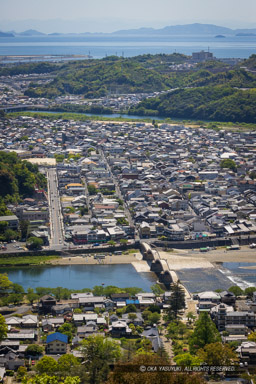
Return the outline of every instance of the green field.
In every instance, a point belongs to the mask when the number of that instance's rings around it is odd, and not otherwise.
[[[21,255],[20,257],[6,257],[0,256],[0,267],[3,266],[15,266],[20,265],[18,266],[25,265],[35,265],[46,264],[53,260],[59,258],[56,256],[25,256]]]

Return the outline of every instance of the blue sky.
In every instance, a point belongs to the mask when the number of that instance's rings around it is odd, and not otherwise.
[[[0,29],[4,31],[14,29],[21,31],[25,29],[34,28],[46,33],[57,32],[111,32],[120,29],[147,27],[160,28],[169,25],[184,24],[197,22],[202,23],[209,23],[236,28],[249,28],[256,27],[256,0],[141,0],[25,0],[0,0]]]

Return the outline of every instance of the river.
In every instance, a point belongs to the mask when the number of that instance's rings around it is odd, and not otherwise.
[[[43,110],[28,110],[24,112],[39,113],[60,114],[67,113],[71,114],[73,113],[77,115],[92,117],[100,117],[98,118],[105,117],[110,119],[113,118],[120,118],[138,120],[146,119],[157,120],[164,120],[168,119],[168,117],[150,116],[142,116],[125,114],[118,113],[120,114],[115,113],[111,114],[97,114],[77,112],[73,112],[65,111],[67,112],[59,111],[51,111],[45,110],[41,109]],[[178,118],[174,118],[175,121],[185,121],[182,119]]]
[[[26,291],[27,288],[46,287],[52,287],[50,288],[62,287],[72,289],[92,288],[96,285],[104,284],[104,286],[113,285],[121,288],[128,287],[137,287],[141,288],[145,291],[150,291],[150,286],[156,283],[157,278],[155,274],[150,272],[138,273],[131,264],[123,264],[121,265],[78,265],[56,266],[13,267],[9,268],[1,268],[0,273],[8,273],[9,278],[13,283],[17,283],[23,286]]]
[[[92,288],[96,285],[114,285],[121,288],[128,287],[139,287],[146,291],[150,291],[150,286],[156,283],[157,279],[156,275],[151,272],[138,273],[131,264],[111,265],[98,265],[76,265],[54,266],[14,267],[0,268],[0,273],[7,273],[10,280],[23,286],[25,288],[48,287],[55,288],[59,286],[72,289]],[[256,277],[255,268],[255,263],[223,263],[219,269],[213,268],[183,269],[176,272],[183,285],[191,292],[200,292],[205,290],[228,289],[230,286],[237,285],[244,289],[251,286],[256,286]]]
[[[204,123],[208,123],[212,121],[209,120],[204,120],[200,119],[188,120],[188,118],[165,117],[159,116],[145,116],[133,115],[117,113],[109,114],[95,114],[89,113],[73,112],[65,111],[67,112],[62,111],[56,112],[58,111],[50,111],[42,109],[42,110],[36,109],[38,110],[24,110],[20,109],[20,112],[25,111],[23,112],[38,113],[60,114],[66,113],[71,114],[73,114],[97,118],[107,118],[111,121],[111,118],[121,118],[135,120],[146,120],[165,121],[172,124],[178,123],[187,124],[190,122],[194,122],[199,121]]]

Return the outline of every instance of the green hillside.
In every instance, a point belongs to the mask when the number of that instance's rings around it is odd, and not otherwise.
[[[162,116],[171,117],[194,119],[215,120],[252,123],[256,123],[256,90],[241,90],[223,86],[208,86],[189,89],[180,89],[161,96],[158,98],[154,98],[143,101],[135,107],[130,109],[129,114]]]
[[[41,97],[54,98],[61,95],[70,94],[82,95],[86,98],[96,98],[112,94],[121,94],[159,91],[180,88],[171,93],[163,95],[159,98],[146,100],[130,110],[130,114],[150,115],[200,119],[255,123],[255,108],[256,70],[256,55],[252,55],[249,59],[245,60],[233,67],[218,61],[211,61],[198,64],[189,70],[177,70],[174,65],[186,62],[189,58],[180,54],[142,55],[130,58],[124,58],[113,56],[98,60],[89,60],[77,61],[61,64],[27,64],[23,66],[11,67],[8,71],[24,73],[30,71],[37,73],[51,72],[53,80],[44,86],[32,82],[24,94],[31,97]],[[78,112],[86,112],[89,108],[74,106],[62,106],[63,110]],[[106,110],[102,107],[97,109],[91,113],[101,113]]]
[[[0,201],[16,201],[21,198],[30,197],[32,196],[36,185],[38,188],[46,187],[46,180],[44,176],[40,173],[39,173],[37,165],[34,165],[26,161],[22,161],[14,152],[6,153],[0,150],[0,186],[1,184],[0,193]]]
[[[122,59],[112,59],[107,60],[100,60],[91,62],[84,62],[80,64],[76,64],[72,67],[71,65],[61,69],[53,81],[49,84],[43,87],[39,87],[32,85],[24,94],[33,97],[37,97],[41,96],[51,98],[59,95],[68,94],[80,94],[87,98],[93,98],[106,95],[110,92],[129,93],[150,92],[164,90],[170,88],[170,82],[168,77],[159,73],[153,69],[146,68],[142,65],[136,62]]]

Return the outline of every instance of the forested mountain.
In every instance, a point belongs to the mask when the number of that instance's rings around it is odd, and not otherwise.
[[[225,121],[255,122],[255,116],[256,62],[256,54],[236,66],[230,66],[219,61],[210,61],[198,64],[187,70],[181,70],[176,66],[189,61],[188,57],[180,54],[160,55],[142,55],[130,58],[125,58],[113,56],[98,60],[90,60],[78,61],[61,64],[51,64],[47,63],[35,64],[29,64],[0,69],[0,75],[7,74],[9,69],[10,74],[21,73],[51,73],[53,80],[43,86],[32,82],[24,94],[31,97],[44,97],[54,99],[57,95],[76,94],[89,98],[96,98],[112,94],[121,94],[175,90],[156,99],[145,100],[129,111],[134,114],[204,119],[208,120],[217,119]]]
[[[130,109],[129,114],[163,116],[170,117],[189,118],[238,122],[256,123],[256,55],[252,55],[248,60],[244,60],[240,65],[232,69],[217,62],[208,62],[198,65],[196,70],[191,71],[187,73],[178,73],[172,77],[173,88],[180,88],[156,98],[147,99]]]
[[[109,92],[116,93],[134,93],[160,91],[170,88],[170,82],[168,77],[163,75],[152,69],[146,68],[142,65],[134,61],[120,59],[106,60],[94,61],[93,63],[85,62],[77,64],[73,67],[67,68],[67,71],[61,70],[54,80],[49,84],[43,87],[36,87],[35,85],[27,90],[25,94],[29,96],[36,97],[42,96],[50,98],[60,95],[67,94],[81,94],[88,98],[93,98],[103,96]]]
[[[20,65],[16,65],[3,67],[0,68],[0,76],[12,76],[22,74],[37,74],[48,73],[53,72],[58,70],[60,68],[55,64],[53,64],[45,62],[41,62],[39,63],[28,63]]]
[[[174,54],[170,55],[142,55],[135,57],[126,59],[113,56],[99,60],[89,60],[64,64],[60,65],[45,63],[21,66],[11,68],[13,74],[15,70],[25,74],[29,69],[34,73],[47,73],[51,72],[54,77],[52,82],[43,86],[32,84],[26,92],[26,95],[32,97],[44,97],[53,98],[60,95],[67,94],[80,94],[87,98],[95,98],[106,95],[109,93],[132,93],[160,91],[172,88],[181,87],[199,87],[211,85],[222,85],[227,84],[228,86],[242,88],[252,88],[256,87],[256,73],[250,72],[246,69],[242,67],[231,68],[225,64],[220,62],[208,62],[203,64],[199,64],[191,70],[187,71],[173,71],[172,65],[184,63],[189,58],[179,54]],[[244,65],[253,66],[256,59],[251,59],[244,62]],[[0,75],[5,74],[3,69]]]
[[[256,90],[239,90],[231,87],[219,86],[208,86],[206,87],[200,87],[189,89],[179,89],[156,98],[147,99],[143,101],[135,107],[130,109],[129,113],[134,114],[147,116],[148,115],[194,119],[214,120],[239,122],[256,123]]]

